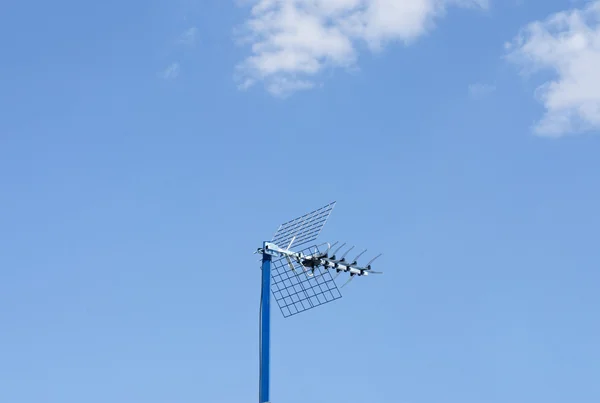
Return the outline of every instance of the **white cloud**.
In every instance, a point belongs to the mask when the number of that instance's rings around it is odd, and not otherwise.
[[[468,86],[469,95],[475,99],[480,99],[492,93],[496,90],[495,86],[491,84],[479,83],[475,83]]]
[[[179,63],[173,62],[175,63],[170,64],[160,75],[162,78],[167,79],[173,79],[177,78],[180,72],[180,67]]]
[[[188,29],[178,38],[177,42],[180,44],[191,46],[195,45],[197,40],[197,33],[198,31],[196,27],[192,27]]]
[[[537,87],[535,95],[546,109],[544,116],[534,125],[534,132],[540,135],[556,137],[587,131],[600,130],[600,0],[589,2],[585,8],[568,10],[551,15],[546,20],[532,22],[522,29],[520,33],[511,43],[507,43],[508,59],[520,66],[524,73],[529,74],[542,71],[550,71],[554,78]]]
[[[251,45],[251,55],[237,67],[237,74],[243,88],[247,88],[260,81],[264,82],[271,93],[282,95],[301,89],[312,88],[318,76],[324,69],[338,67],[346,68],[354,66],[357,60],[357,45],[364,43],[372,50],[378,50],[390,42],[401,42],[408,44],[431,29],[434,19],[443,15],[447,6],[485,8],[489,7],[489,0],[258,0],[252,8],[250,17],[245,25],[244,40]]]

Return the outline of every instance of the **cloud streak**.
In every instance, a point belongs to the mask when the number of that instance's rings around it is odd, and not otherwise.
[[[589,131],[600,130],[600,82],[598,78],[600,73],[600,0],[590,2],[585,8],[568,10],[553,14],[543,21],[535,21],[525,26],[511,42],[506,44],[507,59],[521,68],[522,73],[529,75],[539,72],[551,72],[554,77],[537,87],[535,95],[545,108],[545,113],[533,127],[535,133],[542,136],[557,137]]]
[[[195,47],[197,43],[198,39],[198,30],[196,26],[192,26],[181,33],[177,39],[173,42],[171,42],[171,47],[174,47],[175,45],[179,45],[183,48],[177,52],[187,52],[191,48]],[[161,78],[167,80],[172,80],[176,79],[180,75],[181,69],[181,64],[175,61],[170,64],[162,71],[157,75]],[[175,58],[176,60],[179,58]]]
[[[183,32],[182,35],[178,38],[177,43],[180,44],[189,46],[193,46],[195,45],[197,41],[197,36],[198,30],[196,27],[192,27]]]
[[[179,63],[175,62],[171,64],[160,74],[160,75],[163,79],[170,80],[176,79],[179,75],[180,71],[180,67]]]
[[[298,90],[312,88],[315,84],[320,73],[329,68],[348,68],[356,65],[358,57],[357,46],[364,43],[373,51],[381,50],[386,44],[393,42],[410,43],[433,28],[434,20],[441,17],[449,6],[485,9],[490,5],[487,0],[274,0],[259,0],[253,7],[244,28],[243,41],[251,47],[251,55],[236,67],[240,88],[248,88],[260,82],[264,83],[268,91],[276,95],[284,96]]]
[[[496,90],[496,86],[491,84],[480,83],[477,83],[469,85],[468,90],[470,97],[477,100],[486,97],[492,93]]]

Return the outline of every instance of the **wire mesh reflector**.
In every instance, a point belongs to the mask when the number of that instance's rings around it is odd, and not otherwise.
[[[341,298],[342,296],[331,274],[331,269],[316,268],[312,277],[307,274],[313,272],[294,261],[290,261],[296,271],[291,270],[290,263],[285,257],[272,260],[272,293],[285,318]],[[301,252],[306,255],[312,253],[315,247],[310,247]]]
[[[296,247],[315,240],[325,224],[336,202],[335,201],[323,207],[295,219],[282,224],[276,232],[271,242],[282,248],[287,248],[294,238],[293,246]]]

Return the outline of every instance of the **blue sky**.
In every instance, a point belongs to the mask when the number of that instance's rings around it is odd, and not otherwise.
[[[260,273],[253,251],[283,222],[335,199],[338,203],[320,240],[340,240],[386,254],[377,261],[384,275],[353,280],[340,300],[286,320],[274,309],[271,395],[273,402],[492,403],[597,403],[600,399],[599,251],[597,246],[600,196],[600,89],[596,75],[600,68],[600,2],[542,1],[405,1],[401,7],[390,1],[163,1],[100,2],[4,0],[0,6],[0,185],[0,401],[14,403],[237,402],[258,400],[258,308]]]

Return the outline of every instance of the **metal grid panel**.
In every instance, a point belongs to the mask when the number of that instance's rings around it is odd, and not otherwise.
[[[331,274],[331,269],[325,269],[321,267],[315,269],[313,277],[308,276],[304,271],[304,267],[292,260],[296,272],[292,271],[286,258],[282,257],[272,261],[272,293],[285,318],[341,298],[342,296]],[[309,254],[314,251],[314,247],[303,250],[302,253]]]
[[[336,203],[335,201],[323,207],[295,219],[282,224],[276,232],[271,242],[282,248],[287,248],[294,238],[293,246],[296,247],[315,240],[320,233]]]

